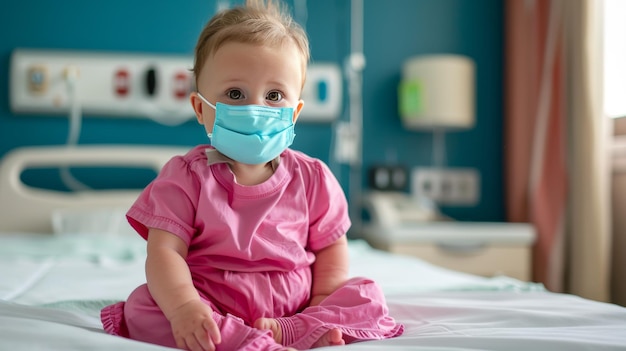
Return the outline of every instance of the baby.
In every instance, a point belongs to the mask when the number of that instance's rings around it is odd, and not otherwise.
[[[359,340],[383,339],[400,335],[404,329],[390,317],[382,291],[374,282],[365,278],[348,278],[348,257],[346,233],[350,225],[345,197],[338,182],[323,162],[288,148],[294,139],[294,125],[305,103],[300,99],[309,58],[308,40],[303,30],[275,2],[258,0],[218,13],[203,29],[196,46],[194,71],[197,89],[190,98],[199,123],[203,125],[211,141],[169,161],[153,182],[146,187],[127,214],[130,224],[147,240],[146,283],[135,289],[126,300],[106,307],[101,312],[102,323],[108,333],[156,344],[190,350],[254,350],[303,349],[344,344]]]

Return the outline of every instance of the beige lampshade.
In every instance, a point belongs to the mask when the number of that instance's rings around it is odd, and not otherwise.
[[[409,129],[430,130],[438,128],[451,129],[465,129],[472,128],[475,122],[475,64],[468,56],[442,54],[417,56],[407,60],[402,67],[402,78],[399,89],[399,110],[404,127]]]

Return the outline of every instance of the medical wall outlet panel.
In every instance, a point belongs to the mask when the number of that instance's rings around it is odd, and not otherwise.
[[[10,79],[10,103],[12,111],[19,113],[66,114],[75,103],[84,115],[132,117],[152,117],[162,119],[193,119],[194,113],[188,98],[194,84],[190,70],[193,64],[193,58],[186,56],[88,52],[17,49],[12,52]]]
[[[428,167],[417,167],[412,170],[411,177],[411,193],[418,198],[425,197],[440,205],[474,206],[478,204],[480,200],[480,174],[477,169],[471,168],[450,168]]]
[[[12,52],[10,67],[10,109],[16,113],[67,115],[71,108],[79,108],[85,116],[151,118],[165,123],[181,121],[194,118],[194,113],[189,100],[189,93],[195,89],[193,75],[190,70],[193,65],[193,57],[180,55],[169,55],[53,50],[17,49]],[[342,92],[341,72],[336,64],[312,64],[309,68],[303,94],[305,105],[299,120],[330,121],[338,117],[341,112]]]

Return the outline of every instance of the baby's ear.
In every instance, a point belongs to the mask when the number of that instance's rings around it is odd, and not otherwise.
[[[190,102],[192,106],[196,116],[198,123],[203,124],[203,114],[202,116],[203,109],[203,105],[202,101],[198,96],[196,92],[191,92],[190,97]]]
[[[294,110],[293,121],[294,124],[297,120],[299,116],[304,105],[304,101],[303,100],[299,100],[297,105]]]

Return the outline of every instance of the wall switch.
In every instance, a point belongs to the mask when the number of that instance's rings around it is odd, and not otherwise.
[[[480,192],[480,174],[476,169],[468,168],[439,168],[419,167],[412,170],[411,189],[412,194],[417,197],[426,197],[438,204],[445,205],[457,205],[470,206],[475,205],[479,202]]]
[[[404,191],[408,181],[407,171],[405,167],[401,165],[394,165],[390,164],[388,165],[378,165],[370,167],[368,174],[369,187],[375,190],[388,191]]]

